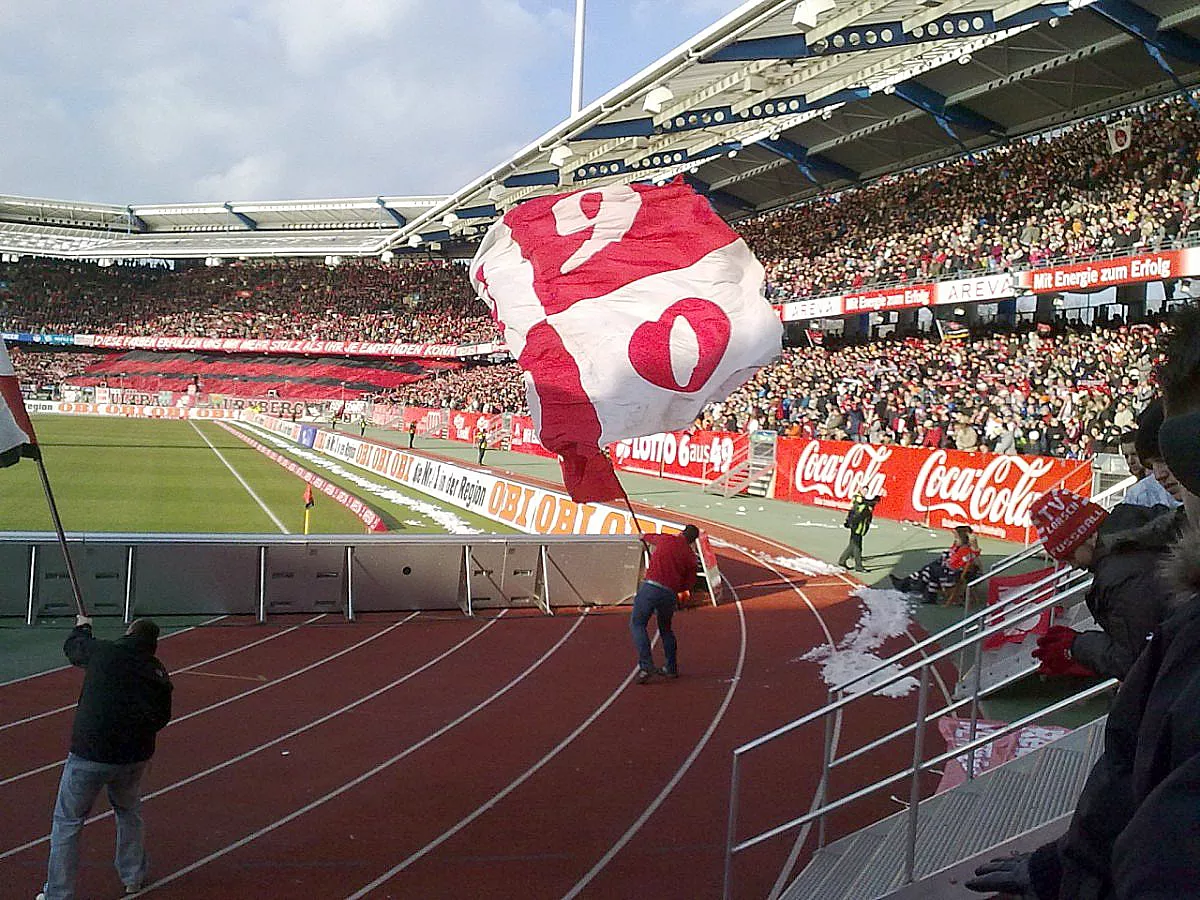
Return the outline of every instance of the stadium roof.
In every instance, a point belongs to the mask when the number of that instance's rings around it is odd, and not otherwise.
[[[731,217],[830,192],[1171,93],[1200,80],[1200,6],[1185,0],[1070,0],[1048,3],[1023,0],[752,0],[450,197],[144,207],[112,207],[0,198],[0,250],[79,256],[215,256],[309,254],[355,255],[457,242],[473,243],[502,210],[535,195],[625,181],[664,179],[682,174]]]

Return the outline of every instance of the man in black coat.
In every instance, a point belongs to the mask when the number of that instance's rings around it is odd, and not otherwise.
[[[1089,776],[1066,835],[1029,855],[998,860],[980,869],[968,888],[987,893],[1001,892],[1042,900],[1134,900],[1196,897],[1200,888],[1200,726],[1200,307],[1192,306],[1178,316],[1159,377],[1166,403],[1166,420],[1159,438],[1163,457],[1181,488],[1190,526],[1173,548],[1165,571],[1172,614],[1154,633],[1126,676],[1109,715],[1105,731],[1105,749]]]
[[[81,615],[64,645],[64,653],[73,665],[86,669],[72,732],[70,749],[60,783],[54,812],[47,880],[38,900],[72,900],[79,857],[78,840],[84,823],[101,789],[105,789],[115,814],[117,831],[116,868],[129,894],[141,889],[146,873],[140,791],[141,777],[155,750],[155,735],[170,721],[172,684],[164,667],[154,655],[160,628],[151,620],[136,619],[116,642],[93,638],[90,618]]]
[[[1094,578],[1083,600],[1100,628],[1081,632],[1056,624],[1039,641],[1034,656],[1041,660],[1044,674],[1070,674],[1078,671],[1069,663],[1077,663],[1098,676],[1123,678],[1141,652],[1150,634],[1171,612],[1166,589],[1158,570],[1170,546],[1179,538],[1184,523],[1167,507],[1145,507],[1119,504],[1069,556],[1052,553],[1056,558],[1092,572]],[[1039,536],[1046,538],[1039,527]]]

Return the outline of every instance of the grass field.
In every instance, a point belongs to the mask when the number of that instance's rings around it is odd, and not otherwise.
[[[86,532],[299,533],[303,531],[303,484],[300,480],[214,423],[90,417],[40,416],[33,420],[65,530]],[[435,508],[428,498],[339,463],[332,472],[321,468],[298,449],[285,454],[370,503],[391,529],[405,533],[443,533],[454,530],[501,531],[500,527],[466,514],[448,515]],[[30,460],[0,471],[0,531],[47,531],[53,529],[36,467]],[[365,530],[359,519],[332,500],[318,493],[311,518],[311,533],[358,534]],[[379,484],[379,493],[363,489],[367,479]],[[261,434],[253,435],[261,443],[269,443]]]

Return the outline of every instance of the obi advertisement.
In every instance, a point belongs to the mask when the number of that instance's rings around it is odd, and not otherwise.
[[[966,524],[981,534],[1013,541],[1024,541],[1030,528],[1029,507],[1039,495],[1053,487],[1064,487],[1083,496],[1090,496],[1092,475],[1090,461],[966,452],[801,439],[782,439],[778,442],[775,498],[830,508],[848,509],[854,493],[880,498],[875,515],[944,529]]]

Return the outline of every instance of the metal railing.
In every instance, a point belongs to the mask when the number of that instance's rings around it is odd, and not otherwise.
[[[1073,569],[1058,569],[990,607],[981,610],[831,689],[829,703],[734,750],[726,849],[724,898],[731,896],[733,856],[767,840],[816,822],[818,829],[818,847],[825,844],[825,820],[830,813],[908,779],[910,820],[906,837],[905,881],[913,880],[916,830],[921,789],[920,775],[954,757],[968,756],[967,777],[974,778],[976,752],[991,742],[1048,715],[1109,690],[1117,682],[1112,678],[983,737],[976,737],[980,700],[1025,678],[1039,669],[1035,663],[984,689],[979,676],[983,642],[1005,631],[1015,622],[1052,610],[1087,590],[1093,582],[1089,573]],[[746,755],[804,727],[819,724],[824,726],[822,773],[810,812],[738,841],[736,834],[742,760]],[[835,756],[834,735],[842,711],[865,698],[914,677],[919,680],[916,720],[840,756]],[[833,801],[827,797],[833,771],[911,733],[913,737],[912,765]],[[928,693],[934,665],[974,649],[976,653],[976,675],[970,694],[930,713]],[[924,734],[938,718],[970,706],[970,740],[963,747],[925,759]],[[1037,545],[1009,558],[977,580],[981,581],[1041,552]],[[971,627],[975,632],[925,656],[924,651]],[[905,666],[901,660],[919,653],[921,658]]]

